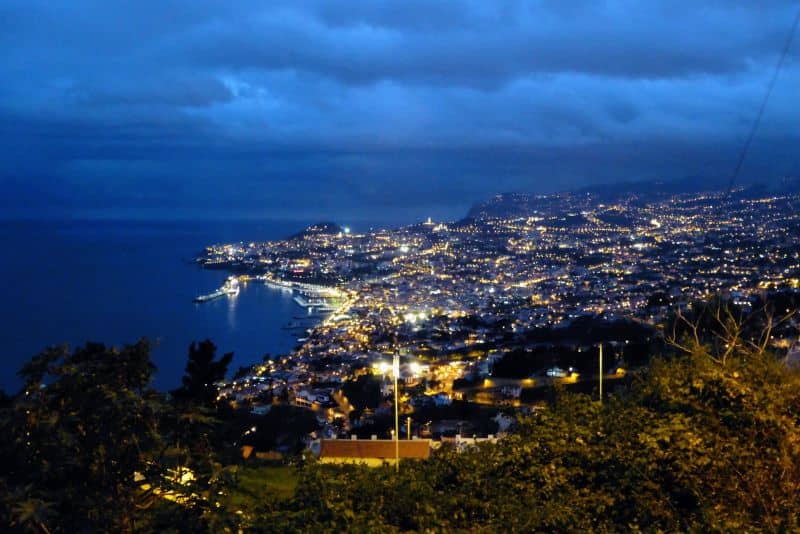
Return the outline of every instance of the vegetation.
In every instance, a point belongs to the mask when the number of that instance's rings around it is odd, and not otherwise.
[[[297,470],[290,466],[280,465],[254,465],[239,467],[235,473],[235,484],[230,486],[229,490],[225,493],[223,504],[226,510],[232,510],[255,509],[262,505],[266,494],[277,500],[293,498],[298,482]]]
[[[241,423],[231,425],[234,432],[231,438],[235,440],[235,433],[239,428],[252,428],[256,429],[241,440],[241,444],[254,446],[258,450],[265,451],[276,450],[296,454],[302,451],[305,446],[304,438],[309,434],[319,429],[319,425],[313,412],[306,409],[289,405],[275,405],[266,415],[260,416],[249,414],[239,414],[231,419],[238,419]]]
[[[224,379],[229,365],[233,357],[233,353],[226,353],[219,360],[215,360],[217,346],[208,339],[199,343],[192,343],[189,348],[186,368],[181,387],[171,392],[176,399],[208,407],[213,407],[216,401],[217,391],[215,383]]]
[[[800,373],[775,357],[762,340],[781,320],[761,322],[768,329],[754,335],[723,308],[711,304],[704,328],[693,328],[700,317],[676,319],[666,338],[673,350],[656,358],[631,381],[629,388],[600,402],[585,395],[554,390],[555,401],[546,409],[521,420],[518,430],[504,439],[463,452],[444,446],[427,461],[403,463],[401,469],[322,465],[305,456],[294,467],[254,464],[223,467],[218,447],[183,447],[188,432],[207,436],[209,445],[216,443],[224,425],[199,419],[190,431],[173,403],[148,387],[152,366],[146,341],[118,350],[92,344],[72,352],[50,349],[23,368],[24,391],[1,403],[0,451],[5,459],[0,474],[0,521],[12,530],[42,532],[163,530],[283,532],[506,531],[528,532],[545,531],[615,532],[622,531],[799,531],[800,523]],[[168,475],[183,465],[197,476],[190,485],[168,485]]]
[[[376,409],[384,398],[381,392],[381,379],[371,374],[362,374],[354,380],[350,380],[344,383],[342,390],[344,395],[359,413],[366,409]]]

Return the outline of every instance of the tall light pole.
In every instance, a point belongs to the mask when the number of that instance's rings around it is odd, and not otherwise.
[[[395,352],[393,359],[393,363],[392,367],[394,379],[395,413],[395,430],[394,434],[395,442],[395,451],[396,463],[395,461],[396,472],[399,472],[399,403],[398,386],[399,364],[399,354]]]
[[[601,405],[603,398],[603,345],[601,342],[599,345],[599,398]]]

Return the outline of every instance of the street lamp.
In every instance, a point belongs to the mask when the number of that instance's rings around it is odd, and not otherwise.
[[[601,342],[599,345],[599,400],[602,405],[603,395],[603,345]]]
[[[394,378],[394,392],[395,400],[394,404],[395,414],[395,430],[394,434],[395,444],[395,451],[396,463],[395,461],[396,472],[399,472],[399,403],[398,386],[399,364],[399,354],[395,353],[393,357],[392,371]]]

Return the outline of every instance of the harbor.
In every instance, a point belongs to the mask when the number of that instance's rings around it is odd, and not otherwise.
[[[241,289],[242,285],[246,286],[248,282],[261,282],[265,286],[271,289],[277,290],[290,297],[294,304],[306,310],[305,314],[293,316],[291,321],[283,325],[280,329],[289,333],[300,343],[306,341],[315,327],[333,318],[335,320],[336,316],[335,312],[340,312],[344,302],[344,294],[336,288],[294,281],[290,281],[273,278],[267,275],[241,275],[239,276],[229,276],[221,287],[211,293],[197,296],[192,301],[196,303],[203,303],[227,297],[234,297],[238,295]]]
[[[299,282],[281,280],[272,278],[265,275],[255,277],[267,286],[293,295],[292,299],[294,303],[307,310],[307,314],[303,316],[294,316],[293,320],[280,328],[298,336],[297,341],[301,343],[305,342],[315,327],[329,319],[335,311],[340,310],[343,300],[341,292],[335,288]]]
[[[330,287],[300,282],[282,280],[273,278],[266,275],[260,275],[254,278],[261,281],[269,287],[294,294],[293,299],[296,304],[307,309],[309,315],[322,315],[337,311],[341,307],[342,295],[338,289]]]

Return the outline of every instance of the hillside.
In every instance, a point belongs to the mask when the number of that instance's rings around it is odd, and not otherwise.
[[[584,187],[579,189],[551,195],[539,195],[522,192],[510,192],[498,194],[472,205],[464,219],[517,218],[553,214],[567,201],[572,205],[579,205],[584,199],[591,199],[595,204],[604,202],[611,203],[622,200],[641,202],[653,202],[677,195],[707,192],[723,192],[727,190],[728,184],[727,179],[706,179],[694,177],[668,181],[637,181],[610,183]],[[748,184],[735,190],[732,196],[750,198],[768,191],[778,194],[795,194],[800,188],[800,179],[786,178],[771,184]]]

